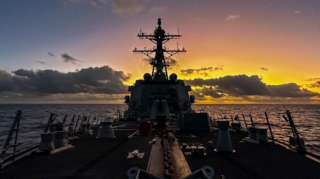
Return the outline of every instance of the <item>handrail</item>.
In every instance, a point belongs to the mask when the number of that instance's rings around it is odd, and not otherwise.
[[[15,136],[14,152],[16,152],[16,147],[18,135],[19,128],[19,124],[21,116],[21,110],[18,110],[13,123],[11,127],[11,129],[9,133],[7,138],[3,147],[3,149],[7,149],[7,147],[8,147],[14,131],[16,131]],[[7,150],[2,150],[1,155],[0,153],[0,158],[5,155],[6,151]]]

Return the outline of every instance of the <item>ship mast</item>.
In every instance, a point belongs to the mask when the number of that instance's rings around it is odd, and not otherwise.
[[[157,46],[152,49],[148,50],[149,49],[139,50],[135,48],[133,51],[135,53],[141,53],[149,57],[150,63],[153,67],[152,72],[152,79],[158,81],[168,80],[168,76],[167,69],[170,65],[166,63],[166,60],[174,55],[178,53],[184,53],[187,51],[183,48],[182,50],[177,47],[177,50],[168,50],[165,48],[163,48],[163,44],[167,42],[172,39],[178,39],[182,36],[180,35],[172,35],[166,34],[164,30],[161,27],[161,20],[159,17],[158,22],[158,27],[155,29],[153,34],[148,35],[142,32],[138,33],[138,37],[141,39],[147,39],[156,44]],[[153,53],[155,53],[154,59],[151,55]],[[164,56],[164,52],[168,54],[168,56]]]

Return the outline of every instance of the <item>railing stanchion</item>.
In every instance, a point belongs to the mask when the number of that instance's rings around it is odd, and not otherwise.
[[[265,114],[267,122],[269,129],[272,139],[273,143],[275,141],[274,138],[271,127],[269,121],[268,116],[266,111]]]
[[[76,132],[76,128],[78,124],[79,120],[81,116],[79,114],[75,127],[74,128],[74,132]]]
[[[248,131],[248,129],[246,121],[244,114],[242,114],[244,121],[247,131]]]
[[[252,126],[254,127],[255,126],[251,115],[250,113],[249,115],[251,122]]]
[[[11,127],[11,129],[6,140],[2,151],[0,155],[0,158],[5,155],[7,149],[9,145],[10,141],[12,137],[13,132],[16,131],[16,136],[15,140],[14,151],[15,153],[16,147],[17,137],[18,135],[19,121],[21,117],[21,110],[18,110],[13,123]],[[17,125],[18,125],[17,131],[16,129],[15,131],[15,129]]]

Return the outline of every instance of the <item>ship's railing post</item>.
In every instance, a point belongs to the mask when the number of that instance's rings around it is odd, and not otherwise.
[[[81,116],[79,115],[75,126],[73,132],[76,132],[76,128],[80,119]]]
[[[251,115],[250,113],[249,116],[251,121],[251,125],[254,127],[255,126]]]
[[[73,115],[73,117],[69,125],[68,129],[68,133],[70,133],[72,129],[72,127],[74,123],[75,115]]]
[[[294,123],[291,115],[289,110],[286,110],[286,113],[288,117],[288,120],[292,129],[292,131],[296,138],[299,139],[299,137],[300,139],[299,134]]]
[[[287,121],[289,121],[290,126],[294,137],[293,139],[294,141],[295,146],[296,144],[296,150],[300,153],[305,153],[307,152],[305,146],[304,139],[300,138],[299,134],[293,121],[291,114],[289,110],[286,110],[285,114],[287,114],[288,118],[288,120],[283,114],[283,118]],[[291,146],[291,137],[289,140]]]
[[[96,117],[94,115],[93,118],[91,125],[93,126],[94,120],[96,120]]]
[[[53,118],[54,114],[52,113],[51,113],[49,118],[48,121],[47,125],[44,132],[46,133],[48,131],[49,127],[53,121],[54,119]]]
[[[97,125],[101,116],[101,113],[98,117],[97,122],[96,120],[96,125]]]
[[[87,124],[90,124],[90,121],[89,123],[90,119],[90,114],[87,121]]]
[[[63,120],[62,126],[63,125],[64,125],[67,119],[67,116],[69,115],[66,114]]]
[[[2,151],[0,155],[0,158],[5,155],[8,148],[9,148],[9,144],[12,137],[13,132],[16,131],[15,142],[14,147],[14,151],[13,155],[15,155],[17,142],[18,137],[19,125],[20,120],[21,116],[21,110],[18,110],[12,125],[11,128],[11,129],[6,140]],[[17,125],[17,129],[16,127]]]
[[[267,122],[271,136],[273,143],[275,141],[272,131],[270,123],[268,117],[267,112],[265,112],[265,114]]]
[[[79,128],[81,128],[82,125],[85,120],[88,120],[86,119],[87,117],[83,115]]]
[[[246,121],[244,114],[242,114],[243,118],[243,120],[245,124],[247,130],[248,132],[248,129]]]
[[[17,145],[18,135],[19,131],[19,127],[21,115],[21,110],[20,113],[17,118],[18,118],[17,121],[15,132],[16,132],[15,136],[15,140],[14,147],[13,156],[12,160],[16,159],[15,158],[16,149]]]

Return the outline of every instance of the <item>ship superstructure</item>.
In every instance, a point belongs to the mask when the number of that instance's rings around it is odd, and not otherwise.
[[[128,91],[132,94],[125,97],[125,103],[128,104],[128,109],[124,115],[124,120],[135,120],[147,118],[151,115],[151,111],[154,99],[155,100],[161,101],[166,99],[171,116],[188,112],[193,112],[190,105],[196,101],[193,95],[189,96],[188,92],[191,91],[191,87],[184,84],[184,80],[178,80],[177,75],[173,72],[169,77],[168,72],[168,68],[170,65],[168,61],[173,55],[180,53],[186,53],[185,48],[179,49],[179,48],[172,50],[167,49],[162,45],[164,44],[172,39],[178,39],[182,36],[178,34],[174,35],[166,33],[164,29],[161,26],[161,20],[159,17],[158,22],[158,28],[157,26],[152,34],[146,34],[142,32],[138,33],[138,37],[141,39],[147,39],[157,45],[150,49],[141,50],[136,48],[132,51],[135,53],[142,53],[148,57],[149,63],[152,67],[152,73],[145,73],[142,80],[137,80],[133,86],[129,86]]]

